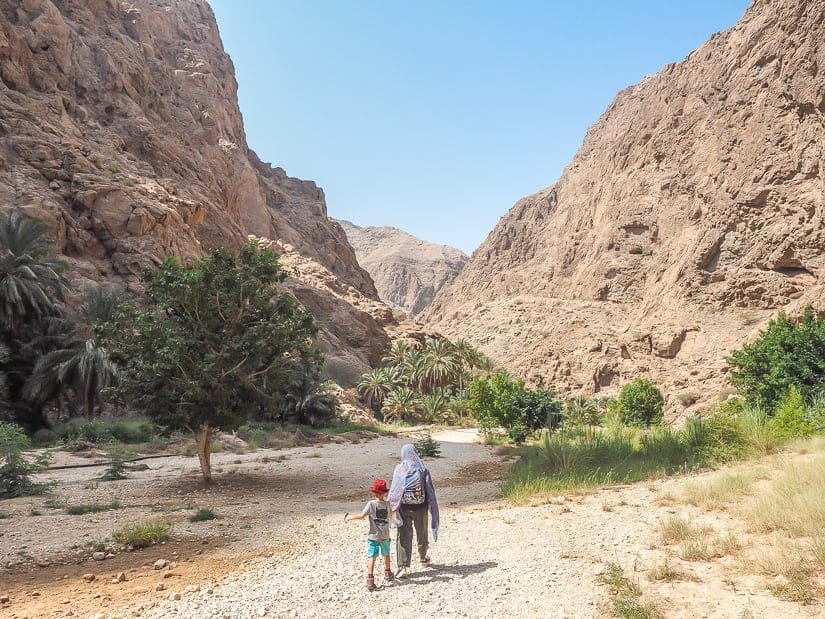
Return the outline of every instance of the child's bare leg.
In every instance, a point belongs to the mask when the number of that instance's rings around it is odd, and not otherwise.
[[[384,566],[385,572],[391,572],[391,565],[390,556],[386,554],[383,558],[384,562]]]
[[[367,569],[368,575],[373,575],[374,573],[374,566],[376,559],[376,557],[369,557],[368,560],[367,565]]]

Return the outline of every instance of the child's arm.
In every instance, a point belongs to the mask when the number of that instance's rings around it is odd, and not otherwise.
[[[345,517],[345,522],[347,522],[351,520],[362,520],[366,518],[367,514],[363,513],[359,514],[346,514]]]

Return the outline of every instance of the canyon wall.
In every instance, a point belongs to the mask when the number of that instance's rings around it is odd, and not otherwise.
[[[590,128],[577,154],[555,184],[517,202],[482,244],[454,282],[445,286],[421,318],[427,325],[452,337],[464,336],[517,373],[559,388],[562,392],[613,393],[629,378],[645,374],[662,386],[675,413],[726,387],[727,355],[757,333],[778,310],[797,312],[809,302],[822,311],[825,276],[825,234],[823,196],[825,132],[825,0],[755,0],[735,27],[716,35],[685,58],[619,93],[598,121]]]

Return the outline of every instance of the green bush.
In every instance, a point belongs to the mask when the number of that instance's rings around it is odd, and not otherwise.
[[[542,428],[553,429],[560,425],[562,418],[562,403],[555,399],[555,391],[539,389],[533,390],[525,388],[523,380],[514,380],[508,374],[500,372],[488,380],[477,378],[471,383],[469,405],[474,417],[478,420],[481,433],[490,434],[493,428],[502,427],[509,433],[512,427],[511,439],[521,443],[531,432]]]
[[[514,424],[507,428],[506,432],[509,439],[516,444],[522,444],[531,436],[532,432],[522,421],[516,421]]]
[[[130,523],[112,533],[112,540],[117,543],[135,548],[144,548],[168,540],[171,534],[172,525],[165,522],[145,522],[141,523]]]
[[[99,444],[114,442],[133,444],[148,442],[157,434],[157,428],[150,420],[141,417],[131,418],[119,418],[99,418],[87,419],[74,418],[56,425],[55,432],[65,443],[76,442],[85,442]]]
[[[49,484],[37,483],[32,480],[32,475],[47,468],[49,463],[50,457],[46,451],[31,462],[24,457],[23,452],[31,447],[30,442],[21,428],[15,424],[0,422],[0,498],[10,498],[22,496],[43,494],[48,488]]]
[[[107,464],[100,478],[102,481],[110,481],[124,479],[128,478],[128,469],[127,460],[133,455],[123,449],[119,443],[113,442],[109,442],[106,447]]]
[[[66,505],[65,510],[66,514],[71,515],[83,515],[91,513],[97,513],[105,511],[120,509],[123,507],[121,501],[117,498],[115,498],[107,504],[94,503],[71,505]]]
[[[583,395],[577,395],[573,399],[566,402],[564,408],[564,420],[568,423],[576,425],[598,425],[602,419],[602,413],[597,402]]]
[[[771,422],[772,428],[779,437],[786,438],[798,437],[811,435],[814,429],[807,416],[807,408],[803,397],[799,390],[796,386],[791,386],[787,394],[779,403]]]
[[[217,518],[217,517],[213,508],[204,507],[200,508],[189,518],[190,522],[198,522],[212,520]]]
[[[428,431],[423,438],[415,442],[414,446],[418,454],[422,457],[429,457],[431,458],[440,456],[440,443],[432,438],[431,434]]]
[[[754,342],[731,354],[729,361],[735,368],[730,374],[730,381],[742,394],[749,404],[762,406],[769,411],[773,411],[792,386],[796,386],[804,398],[810,398],[819,390],[825,380],[825,318],[816,318],[810,305],[804,311],[799,320],[791,319],[781,311],[775,320],[770,321],[767,327]]]
[[[608,404],[609,411],[616,413],[625,425],[640,425],[647,426],[661,421],[664,402],[661,392],[649,379],[637,378],[623,386],[618,397]]]

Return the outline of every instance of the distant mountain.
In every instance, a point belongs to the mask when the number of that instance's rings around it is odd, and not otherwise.
[[[739,347],[781,309],[795,312],[808,303],[825,310],[825,7],[825,0],[755,0],[735,27],[716,35],[684,59],[620,92],[585,137],[581,147],[556,184],[517,202],[481,245],[456,280],[444,287],[421,318],[427,326],[453,338],[463,336],[517,373],[568,392],[613,393],[629,378],[645,374],[663,387],[676,410],[725,387],[728,351]]]
[[[430,304],[435,294],[447,283],[453,280],[467,262],[468,256],[456,248],[426,242],[394,227],[360,227],[344,220],[338,221],[355,251],[358,262],[372,277],[380,298],[390,305],[405,312],[411,317],[418,315]]]

